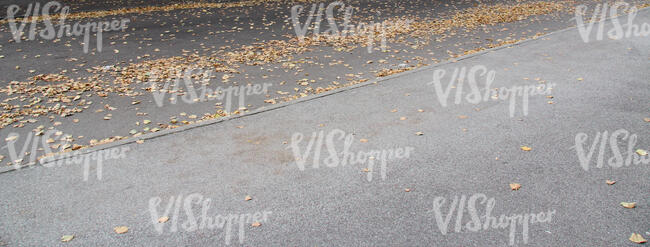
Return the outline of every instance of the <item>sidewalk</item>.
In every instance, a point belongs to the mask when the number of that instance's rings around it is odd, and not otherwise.
[[[583,42],[577,29],[568,29],[539,39],[469,57],[456,62],[429,68],[298,102],[279,108],[145,140],[143,144],[129,143],[125,158],[104,160],[101,181],[96,176],[96,166],[91,166],[89,181],[84,181],[83,164],[28,168],[0,174],[0,219],[0,242],[13,246],[57,245],[92,246],[201,246],[205,245],[286,246],[506,246],[511,239],[510,228],[470,231],[465,224],[472,221],[470,208],[464,210],[462,231],[456,232],[457,213],[450,213],[446,235],[442,234],[433,204],[438,196],[447,199],[441,208],[444,220],[455,196],[483,194],[496,201],[491,216],[554,212],[545,222],[529,223],[527,231],[517,224],[514,233],[515,244],[537,246],[633,246],[627,237],[637,232],[647,238],[650,230],[650,186],[648,164],[640,164],[613,168],[606,163],[613,155],[610,146],[606,147],[604,168],[595,167],[599,152],[596,146],[589,170],[583,169],[576,151],[576,136],[583,132],[589,137],[584,146],[587,152],[598,132],[622,130],[639,137],[634,149],[650,149],[650,132],[644,119],[649,117],[650,43],[648,37]],[[446,89],[455,68],[482,66],[495,72],[495,79],[490,88],[511,88],[515,86],[555,84],[549,95],[530,95],[526,116],[522,99],[518,98],[511,118],[509,101],[495,100],[473,104],[466,101],[467,85],[460,104],[454,104],[456,89],[452,88],[446,106],[442,106],[432,81],[435,69],[445,70],[441,86]],[[160,197],[158,216],[162,216],[170,197],[185,199],[195,193],[212,200],[208,215],[236,215],[269,212],[265,221],[257,217],[261,225],[253,228],[250,222],[232,223],[232,228],[194,229],[181,227],[188,217],[181,203],[179,221],[171,216],[168,222],[154,224],[165,227],[160,235],[152,222],[150,200]],[[379,160],[366,172],[369,162],[327,167],[327,135],[338,131],[353,135],[350,152],[413,148],[408,157],[389,159],[383,179]],[[295,161],[292,146],[297,146],[304,153],[312,133],[322,131],[325,137],[318,169],[313,166],[313,149],[302,170]],[[635,23],[650,23],[650,12],[647,8],[636,15]],[[336,134],[333,147],[340,153],[344,149],[344,141]],[[201,203],[192,205],[194,214],[200,224]],[[129,226],[128,233],[118,234],[112,230],[118,226]],[[636,202],[636,209],[620,207],[619,202]],[[75,235],[69,243],[59,242],[62,235]],[[297,132],[305,136],[298,145],[292,138]],[[476,202],[479,215],[484,215],[486,205]],[[509,183],[522,184],[519,190],[510,190]],[[625,153],[627,142],[620,139],[619,148]],[[483,89],[484,77],[479,77],[478,86]],[[174,222],[178,223],[176,232],[169,232]],[[613,185],[605,184],[607,179],[618,181]]]

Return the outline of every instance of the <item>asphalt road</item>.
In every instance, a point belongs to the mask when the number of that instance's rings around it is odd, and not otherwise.
[[[650,229],[648,163],[611,167],[607,161],[628,150],[649,149],[648,112],[650,58],[648,37],[583,41],[577,29],[572,28],[531,41],[462,58],[455,62],[427,67],[379,81],[366,83],[283,104],[270,109],[185,130],[166,130],[149,135],[141,145],[133,142],[101,148],[128,148],[123,157],[104,161],[101,181],[96,176],[96,164],[92,162],[88,181],[84,181],[82,163],[50,167],[38,166],[0,174],[0,236],[3,243],[11,246],[60,245],[89,246],[173,246],[234,245],[257,246],[507,246],[511,240],[518,246],[636,246],[628,239],[633,232],[648,238]],[[517,97],[512,118],[509,101],[488,99],[475,104],[464,98],[453,104],[457,87],[452,89],[445,108],[432,81],[437,70],[447,71],[441,85],[446,88],[455,69],[483,66],[496,72],[491,88],[513,88],[530,85],[552,87],[546,95],[530,95],[527,105]],[[324,140],[317,169],[313,165],[314,150],[306,161],[304,170],[300,170],[292,146],[304,157],[312,132],[351,134],[350,151],[412,149],[407,157],[390,159],[383,178],[379,162],[371,168],[369,161],[329,167],[327,146],[341,155],[345,145],[343,139]],[[535,213],[545,222],[529,222],[527,229],[516,223],[511,235],[509,225],[472,231],[475,221],[486,222],[485,218],[470,218],[474,209],[484,216],[491,197],[494,201],[491,216]],[[212,199],[207,215],[235,215],[260,212],[255,220],[239,222],[193,230],[186,209],[198,218],[206,198]],[[587,153],[595,138],[605,131],[610,135],[618,130],[615,141],[605,140],[603,150],[595,146],[588,170],[582,167],[576,139],[586,134],[587,140],[581,145]],[[456,196],[479,201],[464,203],[464,214],[448,213]],[[634,23],[650,23],[650,10],[638,12]],[[171,198],[180,196],[180,204],[163,213]],[[74,239],[64,245],[59,239],[64,235],[74,235]],[[113,232],[117,226],[128,226],[128,232],[121,234]],[[636,202],[636,208],[623,208],[620,202]],[[166,223],[151,223],[163,215],[170,217]],[[161,204],[152,211],[149,204],[158,198]],[[596,164],[601,153],[606,164],[599,168]],[[447,216],[449,221],[446,234],[442,222]],[[522,185],[517,191],[510,188],[511,183]],[[631,135],[636,135],[636,143],[630,147]],[[611,143],[617,144],[621,152],[611,149]],[[444,199],[439,211],[434,205]],[[258,221],[261,225],[251,227],[251,221]],[[162,234],[156,231],[156,226],[163,226]],[[615,180],[616,184],[608,185],[605,180]],[[477,83],[481,88],[486,83],[481,79]],[[467,85],[462,92],[471,93]]]
[[[476,49],[481,49],[507,41],[525,39],[537,34],[560,30],[575,25],[573,7],[579,4],[587,4],[593,11],[595,1],[579,1],[565,2],[566,9],[545,14],[521,15],[521,19],[497,22],[472,28],[453,28],[426,38],[421,38],[404,35],[403,39],[389,40],[387,53],[377,48],[370,54],[365,47],[341,51],[338,46],[322,45],[310,46],[308,50],[290,55],[278,61],[254,65],[224,60],[228,53],[247,46],[259,46],[277,41],[286,41],[296,36],[290,19],[292,6],[302,4],[309,10],[309,3],[281,1],[250,6],[224,8],[185,9],[67,20],[68,24],[125,19],[129,20],[127,30],[104,32],[102,52],[98,51],[95,41],[91,39],[88,53],[83,53],[82,37],[65,37],[55,40],[36,39],[13,42],[8,23],[0,26],[1,79],[2,121],[12,122],[0,128],[1,140],[18,133],[14,147],[28,146],[29,134],[39,132],[38,127],[60,131],[71,143],[85,146],[106,138],[117,139],[193,123],[224,109],[228,102],[232,103],[231,112],[240,107],[247,107],[242,112],[270,106],[273,101],[281,102],[291,96],[300,97],[317,93],[315,89],[375,79],[377,73],[384,69],[413,68],[434,64]],[[242,104],[235,100],[212,100],[204,102],[179,102],[171,105],[166,97],[161,107],[147,89],[150,85],[145,82],[116,83],[116,78],[134,68],[140,68],[132,74],[142,75],[157,72],[148,65],[162,58],[162,68],[198,66],[190,59],[196,56],[214,56],[212,62],[227,64],[238,72],[215,72],[208,84],[210,88],[270,83],[267,93],[247,95]],[[491,11],[489,7],[498,4],[512,5],[539,1],[391,1],[353,1],[345,3],[356,8],[351,23],[381,21],[390,18],[408,18],[419,21],[448,20],[457,13],[475,8]],[[45,86],[53,82],[29,79],[40,74],[55,74],[85,83],[98,83],[96,87],[86,90],[72,90],[57,96],[44,97],[42,93],[17,95],[6,88],[13,82],[34,82],[34,85]],[[71,15],[85,11],[110,10],[118,7],[132,8],[147,5],[140,1],[113,1],[96,4],[91,1],[62,1],[64,5],[71,7]],[[33,97],[39,97],[41,106],[48,109],[48,113],[32,114],[24,113]],[[0,151],[2,167],[10,167],[14,162],[4,140]],[[35,150],[26,155],[20,163],[25,164],[31,162],[30,155],[39,156],[47,152],[43,150]],[[62,105],[78,111],[66,116],[59,115],[57,105]],[[77,100],[66,103],[60,101],[64,96],[71,100],[79,96]],[[489,12],[495,16],[507,14],[500,10]],[[3,10],[13,2],[2,2]],[[169,63],[169,58],[177,58],[177,63]],[[21,9],[25,9],[28,3],[20,2]],[[276,48],[282,53],[283,45]],[[166,1],[155,5],[165,6]]]

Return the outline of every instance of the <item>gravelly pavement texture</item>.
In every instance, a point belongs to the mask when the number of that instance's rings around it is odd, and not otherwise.
[[[643,163],[613,167],[607,161],[650,146],[648,126],[650,53],[648,37],[583,41],[575,28],[509,47],[471,56],[453,62],[338,91],[323,97],[314,97],[275,109],[147,139],[141,144],[133,143],[111,147],[128,149],[123,156],[103,161],[101,179],[97,177],[97,162],[91,159],[88,181],[84,181],[84,164],[47,164],[0,174],[0,234],[2,243],[11,246],[59,245],[61,236],[73,234],[76,238],[64,245],[85,246],[176,246],[233,245],[256,246],[507,246],[636,246],[627,239],[634,232],[648,238],[650,228],[648,155],[642,156]],[[496,73],[490,88],[513,88],[530,85],[552,87],[547,95],[530,95],[527,105],[521,96],[516,97],[512,118],[509,101],[490,99],[473,104],[465,98],[454,104],[457,87],[452,89],[445,108],[433,82],[434,74],[446,71],[440,86],[447,89],[453,70],[481,66]],[[349,151],[356,154],[360,151],[410,149],[408,157],[389,159],[383,177],[380,159],[344,165],[327,160],[330,151],[341,156],[345,147],[343,135],[350,135]],[[507,225],[472,231],[476,223],[486,223],[486,217],[472,218],[473,210],[482,217],[492,202],[491,216],[546,212],[541,222]],[[315,161],[317,147],[309,148],[310,136],[324,135],[320,157]],[[218,223],[213,227],[200,227],[202,210]],[[650,11],[644,10],[636,15],[635,23],[650,23]],[[605,131],[609,134],[602,150],[591,143]],[[594,150],[584,169],[579,158],[590,151]],[[129,226],[128,233],[118,234],[113,231],[116,226]],[[637,202],[634,209],[623,208],[619,202]],[[260,213],[253,221],[238,215]],[[294,151],[306,162],[302,171]],[[166,223],[155,223],[161,215],[170,217]],[[193,229],[189,215],[195,216],[198,229]],[[601,153],[605,162],[601,168],[596,165]],[[510,183],[521,184],[521,189],[511,190]],[[486,82],[479,75],[478,85],[481,89]],[[462,97],[471,92],[466,83]],[[588,138],[581,144],[575,144],[585,134]],[[616,184],[608,185],[605,180],[615,180]],[[621,150],[611,149],[612,143]],[[257,220],[261,225],[251,226]]]

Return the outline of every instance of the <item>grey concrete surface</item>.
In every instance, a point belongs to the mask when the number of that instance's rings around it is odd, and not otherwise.
[[[123,146],[129,148],[125,158],[103,161],[102,180],[95,178],[96,166],[92,166],[88,181],[84,181],[82,163],[50,167],[38,166],[0,174],[0,242],[12,246],[206,246],[210,245],[283,246],[508,246],[509,229],[490,229],[473,232],[464,227],[459,232],[453,231],[457,218],[453,213],[446,234],[442,234],[435,217],[434,201],[437,196],[447,198],[441,210],[444,217],[454,196],[482,194],[495,200],[493,216],[555,211],[549,222],[529,224],[527,244],[523,242],[521,225],[517,225],[514,245],[547,246],[635,246],[627,238],[634,232],[648,238],[650,227],[648,164],[597,168],[595,164],[599,152],[596,146],[589,171],[582,168],[575,148],[575,138],[580,132],[588,135],[587,149],[598,132],[623,129],[638,136],[635,148],[649,149],[648,112],[650,57],[648,37],[583,42],[576,29],[569,29],[539,39],[396,77],[363,87],[305,101],[274,110],[239,118]],[[551,99],[538,95],[530,97],[528,114],[524,116],[519,99],[514,117],[509,117],[509,104],[503,101],[453,104],[453,95],[446,107],[441,106],[431,83],[435,69],[444,69],[449,75],[455,68],[478,66],[496,70],[493,88],[555,83]],[[301,133],[307,137],[322,130],[326,134],[337,129],[354,135],[351,151],[413,147],[409,158],[389,160],[385,180],[375,166],[372,181],[367,180],[366,164],[326,167],[323,161],[327,153],[324,145],[319,168],[313,168],[309,159],[303,172],[298,168],[290,147],[292,134]],[[229,242],[224,228],[190,230],[181,226],[189,219],[182,206],[176,218],[172,212],[162,234],[156,232],[149,207],[151,198],[161,197],[162,201],[157,210],[161,215],[170,197],[183,195],[183,199],[194,192],[211,199],[210,216],[271,211],[260,227],[244,223],[241,241],[238,223],[233,224]],[[635,23],[650,23],[650,11],[644,10],[636,16]],[[112,232],[115,226],[129,226],[129,232],[122,234]],[[70,243],[60,243],[61,235],[76,235]],[[625,209],[619,202],[636,202],[636,209]],[[509,183],[519,183],[523,186],[515,192],[509,188]],[[469,211],[465,210],[462,226],[471,221]],[[200,205],[192,204],[194,216],[201,214]],[[608,145],[604,160],[614,157]],[[337,141],[336,150],[343,150],[343,141]],[[617,180],[615,185],[606,185],[606,179]],[[627,150],[626,142],[619,140],[621,149]],[[169,232],[174,223],[178,224],[177,232]],[[483,204],[477,208],[481,215],[486,210]],[[520,146],[532,147],[531,151],[521,151]],[[304,151],[307,139],[298,145]],[[245,202],[247,194],[254,199]],[[446,76],[442,86],[450,81]]]

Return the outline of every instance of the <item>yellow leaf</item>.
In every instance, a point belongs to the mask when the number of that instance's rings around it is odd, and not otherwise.
[[[129,228],[125,226],[117,226],[119,227],[115,227],[114,230],[116,233],[121,234],[128,232]]]
[[[65,235],[61,237],[61,242],[67,242],[71,241],[74,237],[74,235]]]
[[[511,189],[514,190],[519,190],[521,187],[521,185],[517,183],[511,183],[510,186]]]
[[[642,156],[646,156],[648,155],[648,151],[641,149],[637,149],[636,152],[637,154]]]
[[[622,204],[620,205],[626,208],[635,208],[636,203],[632,202],[631,203],[629,202],[623,202],[619,203]]]
[[[533,149],[527,146],[521,146],[521,150],[526,151],[530,151]]]
[[[643,238],[640,234],[634,233],[629,237],[630,242],[631,241],[639,244],[646,243],[647,241],[647,240]]]

